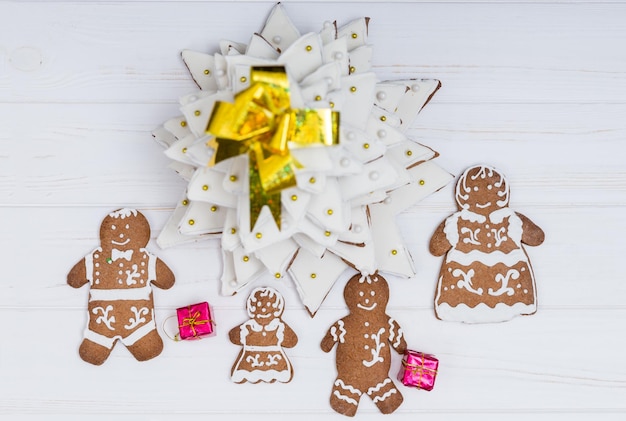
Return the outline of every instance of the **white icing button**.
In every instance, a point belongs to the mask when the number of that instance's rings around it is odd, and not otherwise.
[[[96,270],[95,275],[99,276],[97,275],[99,275],[101,274],[97,271]]]
[[[382,91],[381,91],[377,93],[376,96],[379,101],[384,101],[386,98],[386,93]]]
[[[273,37],[273,42],[276,44],[280,44],[282,40],[282,38],[278,35],[277,35]]]
[[[95,263],[95,267],[99,267],[101,265],[99,263]]]
[[[386,137],[386,133],[387,134],[385,130],[381,129],[382,130],[378,130],[377,134],[379,138],[382,138]]]
[[[267,336],[267,333],[266,332],[262,332],[262,336]]]
[[[527,291],[529,290],[525,289],[523,290],[525,294],[529,292]]]
[[[364,338],[367,338],[365,339],[369,338],[369,335],[368,334],[364,334]]]
[[[376,171],[371,171],[369,175],[370,180],[376,181],[379,177],[379,173]]]
[[[347,158],[342,158],[340,161],[340,165],[343,167],[348,167],[350,164],[350,160]]]
[[[486,224],[485,227],[487,229],[491,228],[490,227],[489,224]]]
[[[420,90],[420,86],[418,84],[414,84],[411,86],[411,90],[414,92],[416,92]]]
[[[95,281],[96,284],[99,284],[100,282],[99,278],[98,280],[97,278]]]
[[[122,273],[123,275],[123,271],[121,270],[117,273],[121,275]]]
[[[118,283],[121,284],[123,283],[121,279],[118,279]]]
[[[523,266],[521,269],[522,272],[526,270]]]
[[[348,132],[347,135],[346,134],[348,140],[353,140],[355,139],[355,135],[354,132]]]
[[[237,286],[237,282],[235,280],[231,280],[229,283],[229,284],[231,287],[235,287]]]
[[[341,52],[335,52],[333,55],[334,59],[337,60],[341,60],[343,57],[343,53]]]
[[[125,265],[123,263],[119,263],[119,267],[123,267]]]
[[[489,242],[487,245],[488,248],[491,248],[492,246],[491,242],[490,244]]]
[[[364,345],[364,349],[367,350],[369,349],[369,346],[368,345]]]
[[[492,188],[492,185],[488,185],[487,188],[489,190],[493,189]]]
[[[521,284],[517,284],[517,286],[516,286],[518,289],[521,288]]]
[[[364,326],[368,327],[370,324],[369,322],[366,322],[365,321]]]
[[[447,291],[449,289],[446,287],[444,287],[444,291]]]
[[[145,262],[141,262],[141,266],[145,266]]]
[[[99,254],[94,254],[94,258],[98,258],[99,256]]]
[[[450,289],[454,289],[454,287],[456,286],[452,285],[451,284]]]

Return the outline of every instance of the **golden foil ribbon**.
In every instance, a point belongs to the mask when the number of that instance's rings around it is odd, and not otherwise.
[[[426,372],[436,377],[438,370],[427,367],[424,367],[425,358],[424,354],[421,354],[421,365],[410,363],[403,359],[401,363],[405,369],[409,369],[412,375],[419,375],[419,377],[416,386],[419,390],[421,388],[420,385],[422,381],[422,378],[425,373]]]
[[[291,154],[290,147],[330,146],[338,144],[339,124],[339,113],[328,109],[291,109],[289,81],[284,66],[252,67],[250,74],[250,87],[235,95],[234,103],[218,101],[215,105],[206,130],[207,134],[214,135],[209,145],[215,148],[215,152],[209,165],[214,165],[226,159],[246,153],[249,158],[248,172],[250,188],[249,198],[250,212],[250,229],[252,230],[263,207],[268,206],[279,229],[281,225],[281,191],[296,185],[295,170],[303,167]]]
[[[186,327],[190,327],[193,333],[193,337],[196,338],[197,334],[195,327],[197,325],[202,325],[207,324],[213,320],[197,320],[202,314],[198,311],[191,314],[190,312],[190,317],[184,318],[182,324],[178,328]]]

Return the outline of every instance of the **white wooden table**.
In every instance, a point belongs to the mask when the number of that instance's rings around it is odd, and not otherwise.
[[[260,28],[273,2],[179,1],[74,1],[0,2],[0,216],[0,419],[115,420],[345,419],[331,410],[328,399],[335,376],[334,355],[322,353],[318,345],[329,324],[345,314],[341,283],[337,284],[315,318],[310,320],[288,278],[277,285],[289,304],[284,318],[299,334],[300,342],[290,353],[296,372],[291,384],[239,385],[230,382],[228,373],[239,348],[227,341],[227,330],[245,320],[244,294],[233,297],[219,296],[220,256],[218,240],[160,250],[154,242],[149,246],[176,272],[177,284],[169,291],[154,290],[159,324],[182,305],[207,300],[214,306],[218,337],[193,343],[167,341],[161,356],[140,364],[119,344],[103,367],[85,364],[77,355],[86,318],[87,287],[77,291],[66,285],[65,276],[74,263],[98,244],[98,226],[105,213],[120,207],[136,207],[145,213],[157,235],[186,184],[166,167],[168,161],[149,133],[168,118],[178,115],[177,98],[195,88],[178,56],[181,49],[214,52],[221,37],[244,42]],[[429,255],[427,244],[437,224],[454,210],[452,184],[398,217],[420,273],[411,280],[392,279],[389,312],[404,326],[410,347],[438,355],[442,364],[434,392],[402,388],[406,402],[388,419],[459,420],[626,419],[626,272],[624,265],[626,219],[626,2],[616,1],[336,2],[285,2],[286,9],[301,32],[318,30],[326,19],[343,23],[363,15],[371,17],[369,42],[374,45],[374,67],[380,79],[429,77],[441,79],[443,87],[412,126],[411,135],[442,153],[437,162],[456,176],[469,165],[488,162],[505,172],[512,186],[511,206],[534,220],[546,233],[546,243],[528,250],[538,279],[538,314],[501,324],[471,326],[437,321],[433,311],[433,295],[441,259]],[[363,420],[378,418],[380,413],[365,397],[356,416]],[[391,371],[397,372],[400,362],[396,355]]]

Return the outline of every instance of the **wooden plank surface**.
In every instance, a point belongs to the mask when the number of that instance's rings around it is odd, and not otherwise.
[[[157,235],[185,188],[149,132],[178,113],[177,98],[195,89],[178,55],[183,48],[213,52],[221,37],[244,42],[261,27],[272,1],[74,1],[0,2],[0,263],[0,333],[0,420],[197,420],[210,418],[275,420],[342,419],[327,403],[335,373],[333,353],[323,354],[318,345],[328,326],[347,312],[341,294],[346,278],[337,283],[314,320],[302,308],[291,280],[263,279],[278,286],[288,302],[285,318],[299,335],[300,343],[289,352],[297,374],[288,385],[235,385],[227,377],[238,348],[229,343],[225,332],[245,319],[245,293],[231,298],[218,295],[221,260],[217,239],[160,251],[153,240],[150,246],[177,274],[177,283],[170,291],[155,290],[158,329],[177,307],[202,300],[211,301],[217,323],[217,337],[193,343],[166,342],[162,356],[140,364],[119,344],[103,367],[88,366],[76,355],[86,320],[87,290],[67,287],[65,277],[72,265],[97,244],[98,226],[104,214],[123,205],[143,210]],[[301,32],[318,30],[326,19],[344,23],[363,15],[371,16],[369,42],[374,45],[373,67],[379,78],[437,77],[443,87],[409,130],[411,136],[441,152],[437,162],[455,175],[471,164],[486,162],[503,170],[511,182],[511,205],[546,230],[546,243],[527,249],[538,280],[539,313],[506,323],[472,326],[435,320],[432,302],[441,259],[428,254],[428,241],[436,226],[454,210],[452,184],[397,217],[419,273],[412,280],[390,279],[392,290],[389,312],[404,326],[410,347],[437,354],[442,364],[434,392],[401,389],[406,401],[389,419],[460,420],[623,420],[626,415],[626,363],[623,354],[626,325],[626,275],[621,265],[626,247],[626,2],[620,1],[369,1],[317,2],[293,0],[284,5]],[[380,419],[372,402],[363,398],[357,416],[364,420]],[[396,355],[391,371],[400,367]]]

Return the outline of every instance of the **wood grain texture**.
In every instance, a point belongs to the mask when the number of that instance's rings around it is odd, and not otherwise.
[[[77,356],[86,319],[87,287],[75,290],[65,284],[66,275],[75,262],[98,245],[98,226],[106,212],[124,206],[137,207],[147,216],[155,237],[187,185],[173,173],[149,131],[178,113],[177,98],[195,89],[178,55],[183,48],[213,52],[222,37],[246,43],[251,33],[260,29],[272,1],[84,1],[0,2],[0,264],[0,333],[0,419],[15,420],[243,420],[346,419],[332,411],[327,401],[335,377],[334,354],[324,354],[318,346],[329,324],[347,313],[341,294],[347,275],[334,287],[314,320],[309,318],[290,279],[263,278],[260,282],[278,286],[287,301],[285,317],[301,339],[289,353],[296,374],[288,385],[235,385],[227,377],[238,350],[225,336],[229,329],[245,320],[245,294],[229,297],[218,295],[221,261],[218,239],[161,250],[152,241],[149,246],[177,275],[177,284],[168,292],[154,288],[158,329],[177,307],[207,299],[213,307],[218,336],[194,343],[167,341],[161,357],[140,364],[119,344],[103,367],[91,367]],[[380,79],[431,77],[441,79],[443,87],[409,130],[412,137],[441,152],[438,163],[456,176],[470,165],[486,162],[504,171],[511,185],[511,208],[528,216],[547,232],[544,245],[527,248],[538,282],[538,314],[499,324],[473,326],[437,321],[431,308],[441,259],[428,254],[428,242],[437,225],[455,209],[452,184],[397,217],[419,273],[410,281],[388,277],[392,292],[388,311],[404,327],[409,347],[436,354],[441,361],[439,378],[432,393],[402,388],[406,402],[388,419],[409,420],[623,420],[626,415],[626,365],[623,354],[626,325],[626,280],[622,266],[626,227],[626,34],[624,1],[323,1],[289,0],[284,6],[302,32],[318,30],[326,19],[344,23],[363,15],[371,16],[369,41],[374,47],[373,67]],[[363,420],[381,419],[376,407],[364,398],[356,416]],[[399,369],[399,356],[393,357],[392,373]]]

